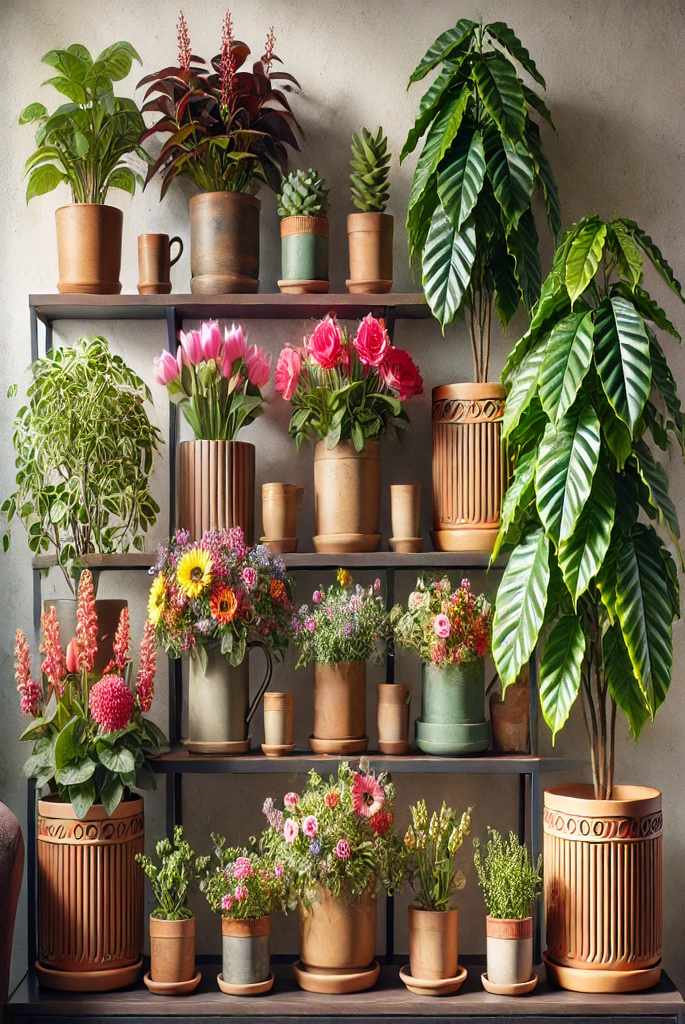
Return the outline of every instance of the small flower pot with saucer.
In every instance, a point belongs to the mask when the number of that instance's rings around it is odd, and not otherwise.
[[[381,752],[388,754],[405,754],[409,752],[410,746],[408,735],[409,731],[409,717],[411,696],[408,687],[400,683],[378,683],[377,688],[377,713],[378,747]]]
[[[239,920],[222,916],[222,972],[217,977],[217,983],[223,994],[241,996],[255,996],[265,994],[272,989],[274,982],[270,961],[270,949],[271,917],[267,915],[260,918]]]
[[[420,484],[395,484],[390,486],[391,519],[393,536],[389,539],[389,544],[394,551],[401,554],[418,552],[422,550],[423,544],[420,534]]]
[[[514,996],[530,994],[538,985],[538,977],[533,968],[532,938],[533,934],[533,917],[514,919],[500,919],[486,916],[487,973],[482,974],[481,979],[484,989],[492,994]]]

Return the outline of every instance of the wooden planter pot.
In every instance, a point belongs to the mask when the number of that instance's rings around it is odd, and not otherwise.
[[[79,203],[58,208],[56,212],[56,220],[58,255],[58,291],[62,293],[117,294],[121,291],[120,275],[123,214],[121,210],[107,205]]]
[[[657,984],[661,974],[662,923],[662,825],[661,792],[642,786],[615,786],[612,800],[594,800],[592,786],[573,785],[544,791],[544,846],[547,947],[544,959],[552,979],[561,987],[582,992],[638,992]]]
[[[393,218],[390,214],[374,212],[348,214],[347,220],[350,278],[345,282],[349,293],[385,293],[391,291],[393,275]]]
[[[249,725],[270,682],[272,671],[271,655],[263,645],[253,641],[249,646],[259,646],[266,658],[266,672],[254,697],[250,702],[250,675],[249,652],[240,666],[231,666],[217,644],[206,646],[206,666],[196,654],[189,657],[188,722],[190,735],[184,744],[191,752],[209,754],[245,754],[249,748]]]
[[[287,294],[295,294],[325,292],[329,291],[328,268],[328,242],[329,228],[327,216],[289,216],[281,219],[280,224],[282,267],[282,279],[278,281],[280,291]]]
[[[381,752],[388,754],[406,754],[409,750],[409,742],[408,738],[409,726],[410,696],[407,686],[397,683],[378,683],[377,688],[377,713],[378,747]]]
[[[433,517],[435,546],[439,550],[488,552],[492,549],[499,527],[501,502],[505,486],[505,473],[501,450],[501,424],[504,408],[505,391],[501,385],[494,383],[454,384],[433,389]]]
[[[189,530],[192,539],[199,539],[206,530],[227,529],[236,526],[242,527],[247,544],[254,543],[255,463],[255,446],[249,443],[236,441],[197,440],[181,442],[179,446],[178,526]]]
[[[144,981],[149,990],[155,994],[166,995],[186,995],[194,991],[201,979],[201,974],[196,971],[196,921],[194,916],[179,920],[168,920],[157,918],[151,915],[149,919],[150,949],[150,971],[145,976]]]
[[[342,442],[332,449],[328,449],[324,442],[318,442],[315,448],[314,465],[315,533],[313,540],[316,552],[334,554],[338,553],[376,551],[380,543],[380,451],[378,441],[367,441],[362,452],[356,452],[351,442]]]
[[[366,751],[368,744],[366,733],[366,662],[344,662],[332,664],[314,664],[313,734],[310,738],[310,746],[315,753],[352,754]]]
[[[208,192],[194,196],[189,200],[191,256],[191,292],[197,294],[253,293],[258,291],[259,277],[259,233],[260,201],[254,196],[236,192]]]
[[[327,890],[320,887],[315,901],[309,907],[299,906],[299,926],[301,958],[294,969],[296,979],[301,988],[309,991],[339,994],[366,990],[372,986],[378,978],[379,966],[375,959],[376,921],[376,900],[373,892],[368,892],[358,899],[350,900],[342,896],[336,897]]]
[[[518,919],[499,919],[486,916],[487,981],[493,985],[500,987],[506,986],[514,990],[510,994],[516,994],[515,988],[530,982],[533,976],[533,917]]]
[[[485,751],[489,747],[490,733],[484,710],[484,662],[482,658],[465,664],[440,667],[427,663],[423,663],[421,718],[416,721],[416,743],[419,749],[434,755],[463,755]]]
[[[271,919],[269,915],[259,918],[237,920],[222,917],[222,973],[217,979],[221,991],[229,995],[250,996],[263,994],[271,989],[274,981],[270,966],[270,947]]]
[[[101,672],[113,657],[113,643],[121,612],[127,605],[127,600],[111,599],[98,599],[95,603],[98,622],[98,648],[95,661],[95,670]],[[47,599],[42,603],[45,610],[52,606],[55,607],[60,628],[60,639],[64,648],[75,635],[77,604],[76,599],[67,598]]]
[[[70,804],[48,799],[38,801],[37,829],[38,923],[39,958],[36,968],[40,985],[71,991],[110,991],[133,983],[140,974],[143,937],[143,876],[135,861],[135,855],[144,849],[143,799],[137,797],[122,802],[110,817],[102,805],[94,805],[83,820],[79,820]]]

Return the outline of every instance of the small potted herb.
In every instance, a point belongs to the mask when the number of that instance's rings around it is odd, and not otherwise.
[[[385,212],[389,193],[389,167],[391,156],[383,129],[379,127],[375,135],[365,128],[352,136],[350,178],[352,201],[359,212],[348,214],[347,220],[350,278],[346,283],[349,293],[384,293],[391,290],[393,274],[393,216]]]
[[[201,980],[201,973],[196,971],[196,919],[186,903],[190,889],[197,875],[206,865],[206,858],[197,859],[184,834],[182,826],[174,829],[173,840],[165,838],[157,842],[155,849],[158,864],[144,854],[138,854],[135,859],[150,883],[155,903],[149,918],[150,946],[150,970],[143,978],[150,992],[163,995],[186,995],[194,991]]]
[[[313,168],[306,170],[295,170],[283,178],[280,194],[277,198],[279,215],[282,219],[280,224],[282,259],[282,279],[277,282],[282,293],[293,294],[328,291],[328,242],[329,228],[327,215],[328,199],[328,186]]]
[[[505,995],[522,995],[534,989],[537,983],[537,976],[533,971],[533,924],[532,911],[535,900],[541,889],[542,857],[534,865],[526,848],[511,831],[506,839],[496,830],[488,827],[488,838],[482,852],[479,840],[474,840],[474,863],[486,908],[487,974],[482,975],[482,982],[487,991]]]

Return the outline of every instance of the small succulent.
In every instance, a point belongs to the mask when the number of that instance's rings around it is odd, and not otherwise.
[[[350,179],[352,199],[355,207],[363,212],[382,212],[387,204],[389,193],[389,167],[391,155],[388,149],[388,140],[380,126],[375,135],[363,127],[359,133],[353,134],[351,148],[352,154]]]
[[[294,216],[324,216],[327,210],[329,189],[325,181],[312,167],[306,170],[295,169],[282,179],[281,191],[277,199],[278,204],[277,208],[279,216],[283,217]]]

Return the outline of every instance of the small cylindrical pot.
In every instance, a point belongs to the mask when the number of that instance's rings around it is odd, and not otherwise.
[[[305,488],[292,484],[270,482],[262,485],[262,512],[263,534],[262,541],[270,546],[277,554],[297,551],[297,519]]]
[[[491,552],[499,528],[501,503],[505,485],[505,466],[502,456],[501,429],[505,400],[505,389],[497,383],[461,383],[434,388],[432,394],[433,449],[432,462],[434,542],[438,550]]]
[[[313,740],[327,741],[329,746],[328,753],[347,753],[345,742],[351,740],[361,741],[366,739],[366,662],[356,661],[328,664],[316,663],[314,667],[313,720]]]
[[[138,265],[139,271],[138,290],[140,294],[167,294],[171,292],[170,270],[180,258],[183,252],[183,241],[178,235],[170,239],[167,234],[159,233],[147,233],[138,236]],[[171,248],[175,243],[179,246],[175,256],[171,258]]]
[[[283,293],[295,294],[328,291],[328,246],[329,226],[327,216],[300,216],[283,217],[280,222],[282,270],[282,278],[277,283]]]
[[[316,899],[307,907],[299,906],[300,955],[302,963],[308,971],[345,974],[363,970],[373,963],[375,955],[376,929],[376,900],[374,892],[369,892],[356,899],[348,899],[344,894],[336,897],[323,887],[319,887]]]
[[[377,711],[378,747],[381,752],[389,754],[403,754],[409,751],[409,742],[408,738],[409,726],[410,696],[408,687],[399,683],[378,683],[377,688],[378,701]]]
[[[259,236],[260,202],[255,196],[237,192],[206,192],[194,196],[189,200],[191,253],[191,291],[195,294],[249,293],[258,291],[259,277]]]
[[[271,973],[270,960],[270,947],[271,919],[269,915],[259,918],[239,920],[222,917],[222,967],[223,981],[231,985],[255,985],[268,979]]]
[[[347,220],[350,277],[346,283],[349,293],[383,293],[391,291],[393,275],[393,218],[390,214],[378,212],[350,213]]]
[[[486,916],[487,978],[493,985],[517,985],[526,983],[531,979],[533,972],[533,920],[531,916],[521,919],[500,919]]]
[[[127,601],[119,599],[97,599],[95,603],[98,625],[98,648],[95,660],[95,670],[101,672],[113,658],[113,643],[122,610],[127,606]],[[76,627],[77,599],[46,598],[42,604],[46,611],[51,605],[55,607],[60,628],[60,638],[64,648],[75,635]]]
[[[410,970],[411,978],[433,980],[453,978],[457,975],[458,961],[458,911],[454,909],[439,911],[426,910],[411,906],[409,910],[409,950]]]
[[[120,209],[101,204],[79,203],[58,208],[56,212],[56,220],[58,255],[58,292],[63,293],[116,294],[121,291],[120,277],[123,214]]]
[[[437,755],[455,755],[477,753],[488,749],[490,739],[489,726],[485,718],[484,662],[482,658],[458,665],[438,666],[424,662],[422,670],[422,701],[421,718],[416,721],[416,744],[424,752]]]
[[[315,550],[322,553],[337,553],[377,551],[380,541],[380,449],[377,441],[367,441],[362,451],[358,453],[351,442],[342,442],[332,449],[327,448],[324,442],[316,443],[314,460],[315,535],[313,539]]]
[[[151,915],[149,919],[150,949],[150,976],[153,982],[172,984],[192,980],[195,976],[196,944],[196,921],[194,916],[180,920],[164,920]]]
[[[267,650],[259,643],[266,660],[266,673],[254,697],[250,702],[250,677],[249,654],[239,666],[231,666],[217,643],[205,646],[206,664],[196,652],[189,657],[188,724],[189,736],[185,743],[187,750],[199,753],[244,753],[249,743],[248,730],[251,719],[263,696],[271,677],[271,659]]]
[[[508,754],[524,754],[529,752],[530,695],[528,674],[525,670],[515,684],[508,687],[503,697],[499,690],[491,694],[489,701],[493,748],[497,753]]]
[[[179,446],[178,506],[178,525],[190,532],[192,538],[199,539],[206,530],[218,530],[241,526],[248,544],[254,543],[255,469],[255,445],[246,442],[213,440],[182,441]]]
[[[270,747],[281,747],[293,745],[294,700],[292,692],[281,692],[271,691],[264,694],[264,743]]]
[[[391,522],[393,539],[395,542],[405,540],[415,540],[420,538],[420,502],[421,490],[419,484],[392,484],[390,488]]]

